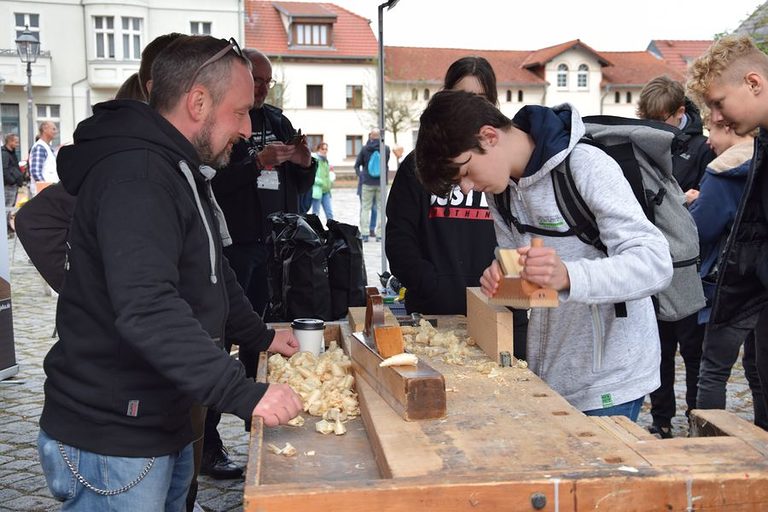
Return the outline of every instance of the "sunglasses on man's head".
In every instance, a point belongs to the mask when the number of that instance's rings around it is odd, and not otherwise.
[[[245,59],[245,57],[237,41],[233,38],[229,38],[227,46],[226,46],[204,62],[199,66],[193,75],[188,85],[185,89],[185,93],[189,92],[193,86],[202,69],[206,66],[211,64],[221,59],[231,50],[239,57]]]

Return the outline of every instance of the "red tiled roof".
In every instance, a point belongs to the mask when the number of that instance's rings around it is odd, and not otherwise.
[[[573,48],[580,48],[592,53],[601,65],[606,66],[612,64],[603,55],[602,53],[598,52],[578,39],[576,39],[561,44],[529,52],[528,56],[522,64],[524,68],[533,68],[542,66],[564,52]]]
[[[327,18],[329,17],[336,18],[335,14],[331,11],[326,10],[321,4],[300,2],[272,2],[272,5],[279,11],[283,12],[284,14],[296,17],[311,18]]]
[[[644,52],[603,52],[614,65],[602,67],[603,83],[608,83],[616,85],[633,85],[642,86],[654,77],[666,74],[672,79],[684,81],[684,75],[674,67],[650,53]]]
[[[652,40],[648,46],[647,50],[659,56],[669,64],[677,69],[682,75],[686,74],[688,65],[696,58],[702,55],[712,44],[713,40]]]
[[[378,43],[369,24],[369,20],[331,3],[313,2],[275,2],[260,0],[246,0],[245,42],[247,47],[256,48],[271,57],[303,57],[333,59],[342,58],[347,59],[351,58],[374,59],[378,56]],[[304,19],[314,17],[336,17],[333,26],[333,48],[315,48],[304,47],[296,49],[288,47],[288,35],[282,22],[279,9],[286,14]]]
[[[422,82],[442,83],[446,72],[451,63],[462,57],[469,56],[480,56],[487,59],[495,71],[498,85],[528,85],[545,84],[544,80],[522,67],[523,62],[530,52],[524,51],[510,51],[440,48],[402,47],[389,46],[385,48],[385,72],[388,82]]]

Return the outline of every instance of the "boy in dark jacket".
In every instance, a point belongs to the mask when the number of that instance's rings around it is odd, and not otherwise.
[[[716,336],[716,330],[733,326],[745,329],[754,328],[756,363],[765,402],[768,395],[768,312],[765,308],[768,302],[768,144],[765,131],[768,127],[768,56],[758,49],[748,36],[730,36],[718,40],[700,57],[693,62],[689,71],[688,92],[710,109],[710,122],[723,124],[739,135],[746,135],[756,128],[760,129],[741,201],[729,236],[723,249],[710,316],[707,336]]]
[[[708,166],[700,184],[700,191],[693,190],[688,193],[689,209],[698,229],[701,251],[701,266],[700,273],[708,305],[699,312],[699,323],[705,326],[709,319],[722,250],[736,215],[743,192],[754,151],[754,134],[739,135],[722,123],[716,124],[707,121],[710,135],[709,144],[718,156]],[[736,325],[705,332],[698,384],[697,409],[726,409],[726,385],[743,342],[744,348],[743,367],[753,398],[755,424],[764,428],[768,427],[768,422],[755,362],[754,329],[741,329]]]
[[[183,509],[192,476],[193,403],[199,403],[246,418],[259,414],[269,426],[286,422],[301,409],[299,397],[287,387],[258,384],[246,378],[241,365],[221,349],[221,338],[292,355],[299,345],[288,331],[270,331],[250,307],[220,251],[225,226],[208,184],[216,166],[226,165],[233,142],[251,130],[246,114],[252,103],[252,77],[236,43],[203,36],[181,36],[159,56],[153,67],[151,107],[136,101],[112,101],[97,106],[93,116],[77,126],[74,145],[62,150],[58,161],[63,186],[78,197],[69,235],[68,266],[57,312],[57,327],[60,337],[45,359],[46,383],[38,449],[49,488],[56,498],[82,510],[103,510],[108,506],[124,510]]]

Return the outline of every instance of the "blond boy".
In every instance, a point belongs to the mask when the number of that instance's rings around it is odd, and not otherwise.
[[[689,72],[688,92],[710,109],[710,123],[726,126],[739,135],[746,135],[756,128],[760,128],[753,159],[731,233],[725,245],[718,274],[708,329],[712,331],[736,326],[742,329],[754,329],[756,361],[765,400],[768,378],[768,312],[765,308],[768,302],[768,191],[765,130],[768,126],[768,57],[756,47],[748,36],[722,38],[714,43],[705,54],[692,63]]]

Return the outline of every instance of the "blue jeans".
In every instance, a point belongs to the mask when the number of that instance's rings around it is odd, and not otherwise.
[[[110,511],[119,512],[133,510],[144,512],[182,512],[186,510],[186,497],[193,475],[194,462],[192,444],[188,445],[178,452],[164,456],[156,457],[146,473],[135,485],[131,486],[149,466],[150,458],[109,456],[97,454],[66,445],[61,444],[70,463],[82,478],[95,488],[108,491],[130,487],[123,492],[110,496],[105,496],[85,487],[75,476],[62,455],[57,441],[51,438],[41,428],[38,439],[38,452],[48,487],[54,498],[63,502],[61,511]]]
[[[312,199],[312,213],[319,216],[321,204],[324,211],[327,220],[333,220],[332,202],[331,193],[329,192],[327,193],[323,193],[321,199]]]
[[[641,408],[644,401],[644,397],[641,397],[636,400],[606,408],[597,409],[588,411],[583,411],[585,415],[592,416],[625,416],[634,422],[636,422]]]

